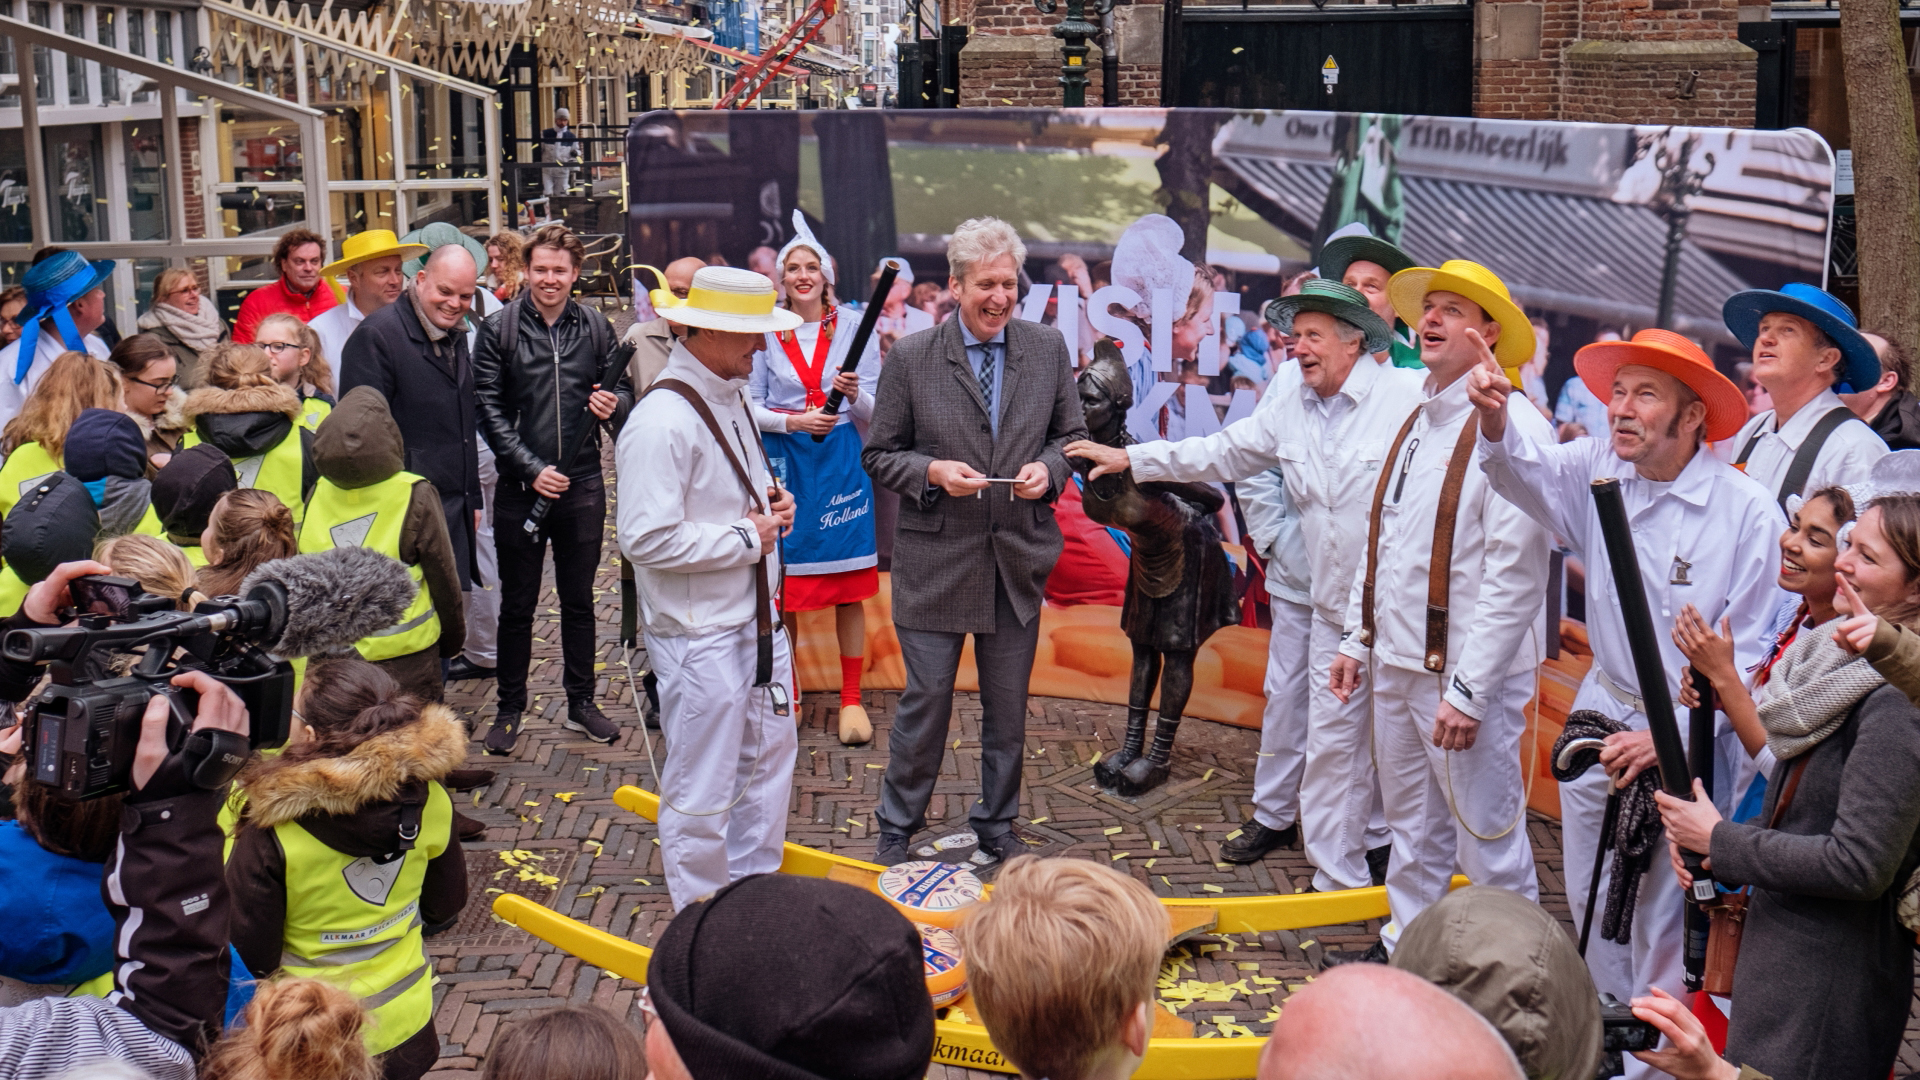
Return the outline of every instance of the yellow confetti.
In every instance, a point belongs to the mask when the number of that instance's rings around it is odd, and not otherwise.
[[[1144,864],[1144,868],[1150,870],[1157,861],[1157,857],[1149,860]]]
[[[1234,54],[1238,54],[1244,51],[1244,47],[1236,47],[1230,51]]]
[[[1222,887],[1209,883],[1202,885],[1203,890],[1214,893],[1225,893]]]
[[[1309,939],[1300,943],[1299,947],[1303,950],[1317,944],[1317,939]]]
[[[1110,857],[1110,862],[1116,862],[1121,859],[1127,857],[1132,853],[1128,852],[1121,852]]]
[[[1276,1005],[1270,1009],[1268,1013],[1262,1017],[1262,1022],[1271,1024],[1278,1021],[1282,1011],[1280,1006]]]
[[[1275,986],[1283,984],[1281,979],[1262,976],[1254,976],[1252,981],[1258,985],[1269,986]]]
[[[472,801],[472,805],[477,808],[481,805],[481,801],[484,793],[482,790],[476,790],[473,794]]]
[[[1161,841],[1156,840],[1152,842],[1152,849],[1156,851],[1161,849]]]
[[[541,805],[540,801],[532,800],[528,800],[523,803],[523,805],[536,807]]]
[[[552,797],[566,803],[570,804],[572,798],[581,793],[576,791],[566,792],[554,793]]]
[[[1161,879],[1166,886],[1170,887],[1170,882],[1167,876],[1163,875],[1162,874]]]
[[[1215,771],[1215,769],[1210,767],[1203,775],[1200,782],[1204,783],[1211,778]]]
[[[1038,824],[1043,823],[1049,820],[1050,817],[1045,816],[1029,820],[1029,824]]]
[[[1088,764],[1093,765],[1097,764],[1101,759],[1103,751],[1097,751],[1089,761]]]
[[[1103,835],[1114,835],[1119,833],[1123,830],[1123,826],[1113,826],[1103,830]]]
[[[1239,962],[1235,964],[1238,970],[1255,971],[1259,970],[1259,964],[1256,962]]]
[[[640,878],[633,879],[646,887],[652,885],[648,879]]]
[[[505,890],[497,887],[487,887],[484,892],[491,893],[504,893]]]
[[[847,822],[850,826],[857,827],[864,827],[862,822],[848,817]]]
[[[1235,829],[1234,831],[1228,834],[1224,839],[1228,841],[1234,840],[1243,835],[1244,830],[1240,829]]]
[[[884,764],[867,763],[864,768],[871,769],[881,769],[886,768]]]
[[[594,886],[580,891],[577,895],[579,897],[589,897],[603,894],[607,891],[607,887],[603,885],[601,886]]]

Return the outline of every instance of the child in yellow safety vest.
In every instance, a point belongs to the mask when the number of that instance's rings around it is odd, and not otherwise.
[[[206,385],[190,392],[184,411],[194,427],[182,440],[183,447],[204,443],[219,447],[232,461],[240,486],[271,491],[292,511],[296,526],[303,515],[306,499],[317,478],[310,450],[313,433],[301,426],[302,406],[298,394],[274,380],[267,352],[254,346],[225,344],[209,351],[206,358]]]
[[[299,533],[299,553],[311,554],[349,545],[371,548],[405,563],[419,591],[397,624],[356,643],[360,656],[385,668],[410,692],[428,701],[442,697],[441,659],[459,655],[464,644],[465,617],[457,563],[448,534],[442,502],[432,482],[404,470],[406,449],[383,394],[367,385],[345,394],[315,434],[312,454],[320,474]]]
[[[64,470],[87,486],[99,515],[102,536],[110,537],[136,532],[158,536],[163,529],[152,504],[145,439],[134,419],[119,411],[95,408],[83,411],[72,425],[65,443]]]
[[[336,401],[332,371],[318,333],[291,314],[279,313],[263,319],[255,332],[254,343],[269,353],[272,374],[276,381],[294,391],[301,400],[300,426],[314,432],[330,412]]]
[[[353,993],[368,1013],[364,1036],[369,1052],[386,1055],[382,1069],[387,1080],[418,1080],[438,1059],[439,1039],[432,1022],[434,973],[423,944],[423,928],[455,918],[467,901],[466,871],[449,796],[441,781],[465,759],[466,729],[448,708],[411,698],[385,671],[362,660],[314,660],[297,700],[293,736],[281,756],[255,759],[239,777],[246,803],[226,871],[232,903],[231,941],[245,964],[258,978],[275,973],[322,978]]]
[[[297,536],[290,511],[270,492],[260,489],[242,488],[224,494],[215,505],[201,539],[201,548],[210,561],[196,573],[196,587],[208,596],[239,595],[242,581],[263,563],[296,554]]]

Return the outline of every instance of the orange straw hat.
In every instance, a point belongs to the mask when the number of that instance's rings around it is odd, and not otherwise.
[[[1708,441],[1720,441],[1734,436],[1748,419],[1748,402],[1735,384],[1716,369],[1707,354],[1691,340],[1665,329],[1651,328],[1636,333],[1630,341],[1609,341],[1592,343],[1578,350],[1573,361],[1577,372],[1593,395],[1603,402],[1611,400],[1615,375],[1621,367],[1630,365],[1654,368],[1678,379],[1700,397],[1706,407],[1705,436]]]

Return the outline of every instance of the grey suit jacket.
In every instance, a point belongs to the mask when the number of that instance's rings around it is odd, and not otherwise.
[[[995,572],[1024,624],[1037,617],[1047,576],[1063,548],[1052,505],[1068,481],[1070,469],[1062,447],[1087,435],[1070,357],[1058,330],[1018,319],[1008,322],[998,439],[989,428],[986,404],[966,356],[958,315],[939,325],[902,338],[891,348],[878,385],[862,463],[876,482],[902,495],[892,561],[892,616],[898,626],[931,631],[985,633],[995,630]],[[1007,485],[993,485],[980,497],[955,498],[927,484],[927,469],[934,460],[960,460],[991,477],[1012,477],[1028,462],[1044,462],[1053,480],[1042,500],[1009,499]]]

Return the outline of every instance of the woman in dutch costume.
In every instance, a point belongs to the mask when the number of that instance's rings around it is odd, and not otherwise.
[[[796,210],[796,235],[779,254],[778,265],[788,307],[805,320],[797,330],[766,334],[765,348],[757,354],[749,385],[757,422],[775,476],[796,498],[795,526],[784,542],[786,574],[781,603],[788,634],[794,638],[797,612],[834,608],[842,678],[839,736],[848,746],[870,740],[873,730],[859,696],[866,636],[862,602],[879,592],[871,483],[860,462],[861,440],[852,421],[869,416],[881,364],[878,347],[870,340],[853,373],[840,372],[858,323],[858,312],[836,302],[833,261]],[[845,402],[835,417],[823,411],[829,394],[837,388]]]

